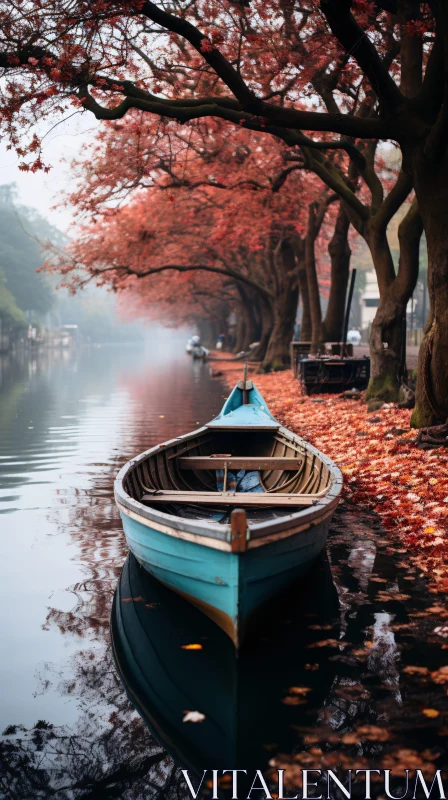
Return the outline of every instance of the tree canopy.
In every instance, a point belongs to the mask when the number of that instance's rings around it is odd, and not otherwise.
[[[14,297],[6,286],[6,281],[3,270],[0,270],[0,320],[6,323],[7,326],[14,327],[25,325],[25,316],[22,310],[17,305]]]
[[[54,241],[62,243],[63,239],[59,231],[51,225],[33,209],[20,205],[17,201],[17,194],[13,184],[0,186],[0,270],[3,277],[3,296],[6,292],[20,310],[43,314],[50,310],[54,302],[53,288],[47,276],[35,272],[46,261],[37,237],[43,242],[50,238]]]
[[[148,0],[52,0],[48,2],[1,3],[0,66],[4,74],[0,110],[3,129],[22,160],[22,170],[47,169],[40,149],[45,118],[48,126],[77,111],[87,111],[100,120],[121,120],[133,111],[186,125],[213,116],[233,125],[278,138],[341,199],[351,222],[368,241],[380,282],[381,300],[372,334],[372,364],[376,374],[375,391],[381,393],[394,385],[401,341],[400,323],[416,279],[416,256],[423,222],[428,248],[429,319],[420,359],[417,408],[413,423],[423,424],[448,415],[448,314],[445,287],[448,279],[448,234],[444,213],[448,190],[448,53],[445,45],[448,26],[448,10],[445,0],[304,0],[206,0],[155,2]],[[396,270],[386,241],[386,225],[413,189],[417,197],[411,216],[401,230],[402,257]],[[392,186],[386,188],[377,171],[374,157],[378,142],[393,140],[402,152],[402,169]],[[360,191],[369,197],[368,203],[357,195]]]

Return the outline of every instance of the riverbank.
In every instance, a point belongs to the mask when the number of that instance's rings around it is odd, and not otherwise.
[[[346,502],[374,510],[386,530],[401,541],[430,582],[435,591],[448,590],[448,452],[444,449],[422,451],[413,444],[417,432],[410,428],[410,411],[388,406],[369,414],[364,402],[344,399],[341,395],[314,395],[310,397],[303,394],[299,381],[294,379],[291,370],[255,376],[256,384],[266,400],[272,413],[284,425],[314,444],[336,462],[345,476],[344,497]],[[213,373],[222,373],[222,377],[231,388],[241,378],[242,366],[240,362],[214,362]]]

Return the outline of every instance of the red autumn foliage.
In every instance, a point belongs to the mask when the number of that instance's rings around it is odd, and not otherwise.
[[[211,315],[224,321],[230,310],[239,304],[240,317],[248,313],[248,302],[256,306],[262,325],[273,327],[272,316],[281,313],[280,303],[296,292],[299,261],[305,257],[305,239],[312,209],[316,224],[308,254],[317,256],[317,272],[321,294],[326,295],[330,287],[329,259],[321,257],[336,217],[335,198],[298,165],[285,165],[286,148],[277,142],[240,129],[230,141],[221,122],[210,121],[184,135],[169,123],[162,130],[156,125],[146,126],[138,118],[132,125],[110,126],[92,148],[91,157],[78,166],[81,183],[70,199],[79,215],[94,219],[76,230],[75,244],[47,268],[64,275],[64,284],[76,290],[90,280],[124,293],[132,314],[178,322]],[[282,348],[286,359],[298,302],[291,302],[289,330],[285,332]],[[290,241],[296,250],[291,261],[283,263],[279,249]],[[255,332],[246,345],[258,338]]]
[[[309,397],[302,393],[299,381],[294,379],[290,370],[276,374],[255,376],[256,385],[263,394],[272,413],[286,426],[305,438],[324,452],[338,464],[344,476],[344,497],[346,502],[371,507],[380,518],[383,527],[403,543],[435,589],[448,590],[448,454],[445,448],[423,451],[414,446],[415,432],[409,428],[410,411],[387,406],[370,415],[365,405],[359,401],[346,400],[338,395],[313,395]],[[241,365],[219,360],[219,370],[223,371],[228,385],[233,387],[241,372]]]
[[[336,0],[298,5],[286,0],[249,0],[241,3],[197,0],[169,8],[151,0],[53,0],[39,3],[0,4],[0,68],[3,74],[0,120],[13,148],[26,160],[23,169],[46,168],[41,155],[30,147],[36,125],[61,117],[68,111],[84,109],[100,120],[120,120],[133,110],[183,124],[212,117],[275,137],[306,154],[307,165],[350,209],[351,221],[369,244],[379,279],[381,300],[372,330],[372,391],[376,396],[397,395],[402,322],[415,283],[422,223],[426,229],[429,259],[430,318],[420,365],[414,425],[446,420],[448,408],[446,387],[448,320],[445,286],[448,243],[444,209],[448,182],[446,90],[447,56],[443,41],[447,3],[386,0],[381,2]],[[386,237],[387,224],[414,187],[419,202],[409,223],[413,230],[404,234],[399,269],[395,268]],[[403,171],[387,196],[375,166],[375,152],[379,141],[397,143],[403,155]],[[370,199],[366,204],[357,197],[358,182]]]

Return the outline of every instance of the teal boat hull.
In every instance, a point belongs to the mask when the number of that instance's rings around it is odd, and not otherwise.
[[[147,572],[197,606],[221,626],[234,642],[236,647],[240,646],[251,622],[256,620],[257,614],[266,602],[306,573],[325,547],[330,519],[326,519],[311,528],[247,551],[243,554],[224,551],[168,535],[122,513],[123,527],[129,548]]]
[[[310,726],[324,704],[334,681],[336,666],[330,641],[339,638],[339,603],[327,558],[320,558],[309,576],[272,601],[263,619],[263,637],[250,636],[238,656],[230,640],[221,629],[191,604],[187,603],[152,577],[129,555],[123,568],[115,593],[111,616],[111,641],[117,669],[130,699],[152,733],[179,765],[200,779],[205,768],[226,769],[269,769],[268,761],[277,754],[294,752],[297,747],[297,729]],[[284,703],[290,687],[307,686],[308,691],[297,704]],[[184,723],[186,710],[200,712],[205,717],[200,724]],[[252,777],[244,792],[241,784],[240,798],[246,797]],[[315,670],[309,671],[310,651]],[[329,645],[322,641],[322,625]],[[310,628],[310,613],[314,623]]]

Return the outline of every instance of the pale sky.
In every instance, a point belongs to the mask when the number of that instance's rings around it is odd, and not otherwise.
[[[0,144],[0,184],[17,183],[20,201],[26,205],[34,207],[53,224],[66,232],[73,218],[69,209],[56,209],[51,208],[58,202],[58,196],[64,189],[70,189],[70,185],[73,180],[70,173],[70,163],[72,159],[80,157],[96,128],[100,125],[92,115],[86,113],[76,116],[59,125],[45,137],[43,151],[43,161],[53,166],[50,172],[25,173],[18,169],[19,160],[14,152],[6,150],[6,144]]]

